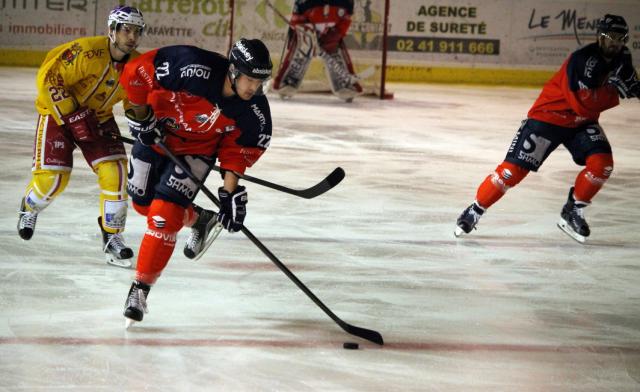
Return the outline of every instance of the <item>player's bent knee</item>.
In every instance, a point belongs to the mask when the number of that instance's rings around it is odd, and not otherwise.
[[[154,199],[149,208],[147,216],[147,223],[149,228],[165,233],[177,233],[183,226],[183,221],[185,208],[177,204],[167,201],[158,199]]]
[[[143,205],[139,204],[134,201],[133,203],[132,201],[132,206],[136,212],[138,212],[140,215],[147,216],[149,212],[150,208],[150,206],[148,205]]]
[[[47,207],[53,200],[57,196],[63,192],[69,182],[70,172],[64,171],[39,170],[33,173],[32,178],[26,193],[25,200],[26,204],[34,211],[39,211]]]
[[[509,189],[515,186],[523,180],[529,172],[529,170],[521,167],[516,164],[509,162],[504,161],[497,167],[494,173],[492,178],[492,182],[497,186],[501,188],[505,192]]]
[[[126,186],[127,176],[127,162],[123,160],[113,160],[111,161],[104,161],[97,164],[94,169],[98,177],[98,182],[102,190],[107,192],[116,193],[122,197],[127,198]]]
[[[608,179],[611,175],[613,171],[614,167],[614,163],[612,155],[613,154],[602,153],[598,154],[594,154],[587,157],[586,162],[586,167],[589,172],[598,177]]]

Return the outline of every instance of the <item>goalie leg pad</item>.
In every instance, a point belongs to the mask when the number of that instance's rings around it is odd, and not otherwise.
[[[337,51],[330,54],[326,52],[321,52],[321,58],[325,66],[325,70],[332,92],[342,99],[349,100],[362,93],[363,89],[358,82],[358,78],[355,74],[354,68],[344,42],[341,42]]]
[[[316,39],[310,34],[315,34],[302,29],[290,29],[284,55],[271,89],[279,94],[286,97],[294,95],[302,83],[304,77],[314,55],[316,47]]]
[[[123,231],[125,227],[127,214],[127,201],[128,197],[126,189],[127,168],[125,160],[116,160],[114,161],[104,161],[97,164],[94,170],[98,176],[98,182],[101,189],[100,198],[100,211],[102,219],[102,225],[105,231],[109,233],[118,233]]]

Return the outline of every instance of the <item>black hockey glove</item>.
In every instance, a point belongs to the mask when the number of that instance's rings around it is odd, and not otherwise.
[[[136,119],[134,111],[130,109],[125,112],[131,134],[139,140],[142,145],[150,146],[156,143],[163,141],[164,136],[162,127],[160,127],[156,120],[155,114],[150,107],[147,116],[141,120]]]
[[[241,230],[246,214],[246,206],[248,199],[246,188],[243,186],[238,186],[234,192],[230,193],[222,187],[218,188],[218,193],[221,204],[217,219],[225,229],[232,233]]]
[[[633,67],[626,66],[620,66],[617,70],[615,74],[610,76],[607,82],[612,85],[617,89],[619,97],[624,99],[636,97],[640,97],[640,82]]]

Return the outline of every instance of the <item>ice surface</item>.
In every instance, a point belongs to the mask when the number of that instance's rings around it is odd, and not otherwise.
[[[105,265],[96,218],[99,212],[96,179],[78,152],[69,188],[40,216],[33,240],[24,243],[16,234],[17,208],[29,177],[35,121],[35,68],[0,68],[0,120],[0,179],[0,391],[68,390],[391,391],[640,391],[640,174],[639,101],[628,101],[602,115],[601,122],[613,146],[616,165],[613,176],[585,213],[593,231],[586,245],[579,245],[555,227],[568,190],[579,169],[561,146],[537,173],[529,176],[484,215],[475,232],[459,240],[452,235],[457,215],[473,200],[477,186],[503,158],[512,137],[538,93],[538,89],[429,85],[394,85],[395,100],[358,99],[349,105],[327,95],[300,95],[289,101],[271,97],[275,133],[270,149],[248,174],[295,188],[307,188],[341,165],[348,175],[335,189],[317,199],[305,200],[247,183],[250,198],[246,226],[345,322],[382,332],[387,344],[381,348],[344,333],[245,237],[223,233],[201,260],[194,262],[181,255],[187,231],[181,231],[175,255],[149,295],[149,315],[125,332],[122,309],[133,271]],[[137,251],[146,222],[131,209],[125,239]],[[343,350],[344,341],[359,342],[360,350]],[[213,173],[206,183],[213,190],[221,183]],[[121,108],[116,117],[126,135]],[[199,204],[210,206],[206,198],[199,196]]]

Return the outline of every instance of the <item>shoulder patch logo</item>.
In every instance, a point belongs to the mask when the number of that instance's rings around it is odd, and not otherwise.
[[[82,47],[77,43],[74,43],[70,48],[66,50],[61,54],[60,58],[64,63],[64,65],[71,65],[82,51]]]

